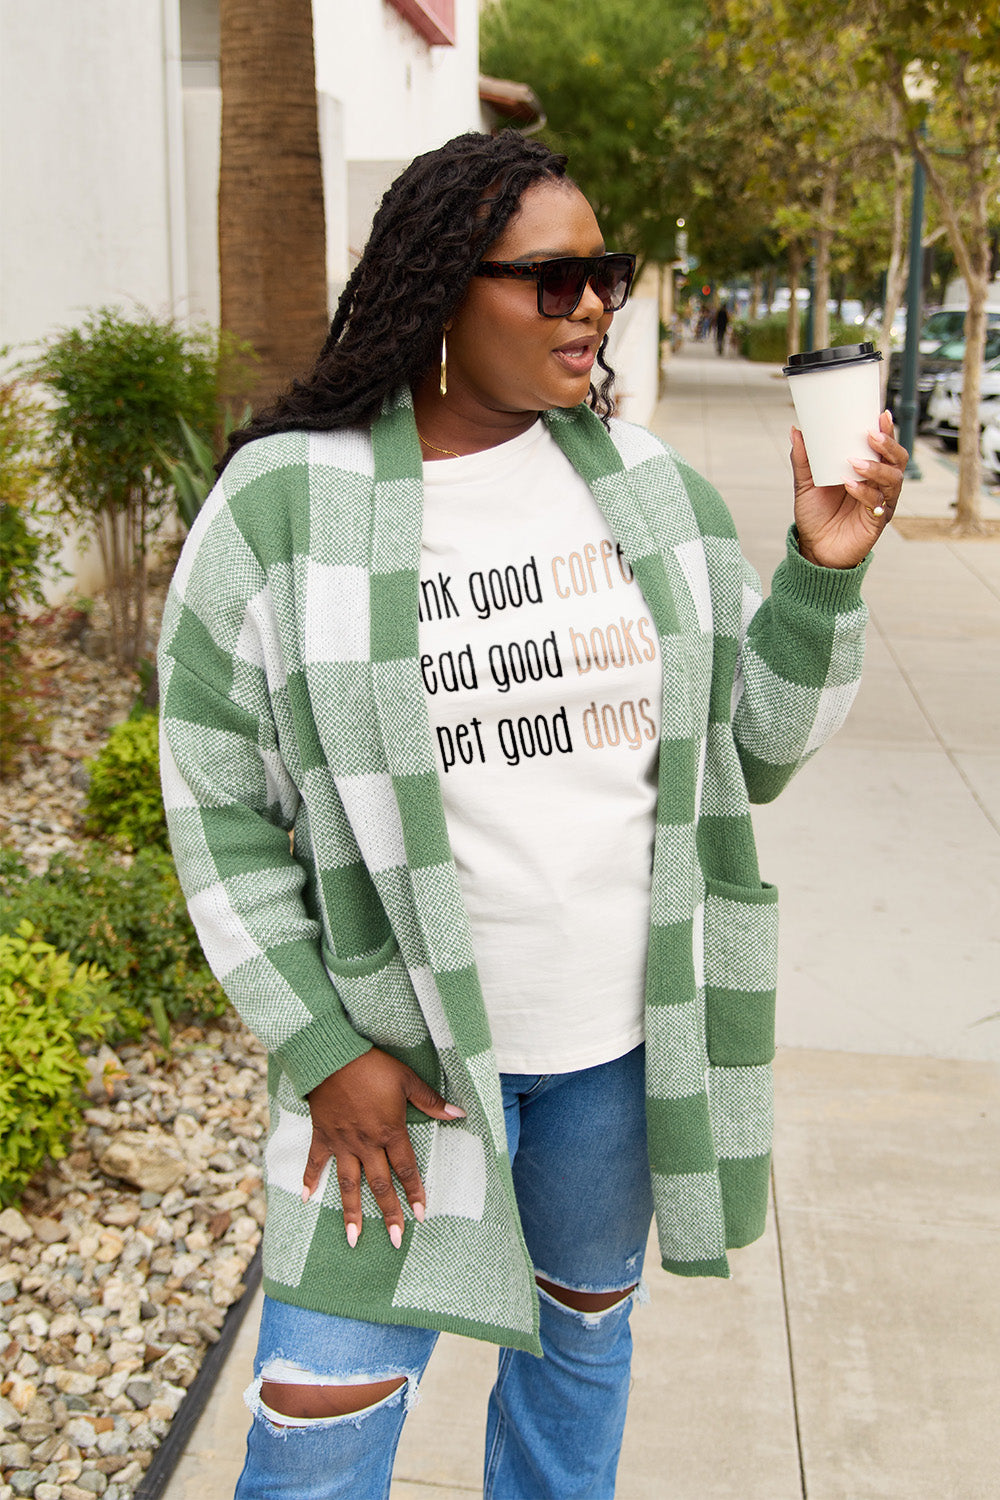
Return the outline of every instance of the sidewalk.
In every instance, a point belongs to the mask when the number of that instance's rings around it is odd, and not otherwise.
[[[997,1412],[1000,1407],[1000,1017],[1000,923],[1000,542],[906,542],[889,528],[865,585],[873,623],[865,684],[848,726],[756,820],[764,873],[783,888],[773,1212],[763,1241],[733,1255],[733,1281],[718,1283],[668,1278],[647,1260],[651,1302],[635,1315],[634,1387],[618,1486],[618,1500],[985,1500],[1000,1494]],[[653,426],[719,487],[733,510],[747,554],[767,579],[780,553],[791,507],[787,451],[792,404],[776,368],[716,357],[713,347],[693,345],[672,360]],[[483,1414],[496,1357],[490,1347],[443,1336],[400,1447],[392,1500],[466,1500],[480,1493]],[[226,1500],[239,1473],[247,1417],[241,1402],[255,1339],[253,1311],[166,1494],[166,1500]],[[954,468],[927,443],[918,444],[923,480],[905,489],[900,513],[946,515],[954,490]]]

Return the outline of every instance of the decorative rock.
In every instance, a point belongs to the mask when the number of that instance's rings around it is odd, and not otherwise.
[[[33,1494],[37,1480],[37,1475],[34,1471],[26,1470],[19,1470],[11,1473],[8,1477],[8,1483],[13,1495],[20,1497],[29,1497]]]
[[[0,1234],[6,1235],[16,1243],[24,1243],[32,1238],[32,1231],[30,1226],[19,1211],[11,1206],[0,1212]]]
[[[164,1139],[142,1132],[123,1131],[116,1135],[98,1158],[98,1164],[108,1175],[120,1177],[140,1189],[164,1193],[182,1181],[187,1170],[186,1164]]]
[[[143,1410],[149,1406],[154,1396],[154,1383],[148,1379],[132,1379],[124,1388],[124,1392],[137,1409]]]
[[[79,1488],[90,1495],[103,1495],[108,1487],[107,1477],[99,1470],[95,1468],[85,1468],[81,1474],[77,1482]]]
[[[69,1226],[59,1219],[46,1217],[30,1220],[30,1226],[35,1238],[49,1245],[65,1240],[69,1234]]]
[[[74,1396],[85,1396],[90,1394],[95,1390],[97,1383],[97,1375],[65,1367],[50,1369],[50,1376],[57,1389],[64,1394]]]
[[[17,1413],[23,1415],[27,1414],[38,1393],[37,1386],[28,1379],[15,1376],[12,1380],[8,1394],[10,1401]]]
[[[77,1447],[83,1449],[88,1449],[94,1446],[96,1440],[96,1436],[93,1419],[82,1416],[73,1416],[62,1429],[66,1439]]]

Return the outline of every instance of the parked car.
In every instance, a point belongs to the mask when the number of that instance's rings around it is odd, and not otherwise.
[[[929,429],[948,448],[957,449],[964,375],[960,372],[937,375],[928,403],[927,418]],[[1000,412],[1000,358],[988,362],[984,367],[981,378],[979,425],[983,428],[994,412]]]
[[[917,376],[918,427],[927,419],[929,401],[937,377],[955,372],[961,368],[965,351],[965,342],[962,336],[949,336],[938,340],[937,333],[944,324],[938,323],[932,336],[924,337],[932,320],[928,320],[922,331]],[[902,378],[903,352],[890,353],[887,387],[887,403],[897,416]],[[989,312],[987,316],[987,334],[984,359],[991,361],[1000,357],[1000,312]],[[954,313],[946,311],[934,315],[934,319],[958,318],[964,323],[964,312]],[[929,345],[925,353],[924,345]]]
[[[983,427],[981,437],[981,452],[984,466],[1000,479],[1000,403],[999,401]]]

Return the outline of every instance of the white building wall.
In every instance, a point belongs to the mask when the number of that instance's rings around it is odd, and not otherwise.
[[[186,297],[182,185],[175,140],[181,110],[176,0],[0,0],[0,344],[30,345],[56,328],[78,322],[84,310],[104,304],[139,305],[168,313]]]
[[[456,0],[455,46],[430,46],[386,0],[313,0],[318,89],[343,101],[345,115],[345,154],[348,161],[406,161],[465,130],[479,128],[478,69],[478,0]]]

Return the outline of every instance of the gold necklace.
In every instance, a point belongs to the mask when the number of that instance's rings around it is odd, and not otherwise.
[[[436,452],[449,456],[459,457],[462,456],[453,450],[442,448],[430,442],[418,432],[418,436],[420,443]]]

